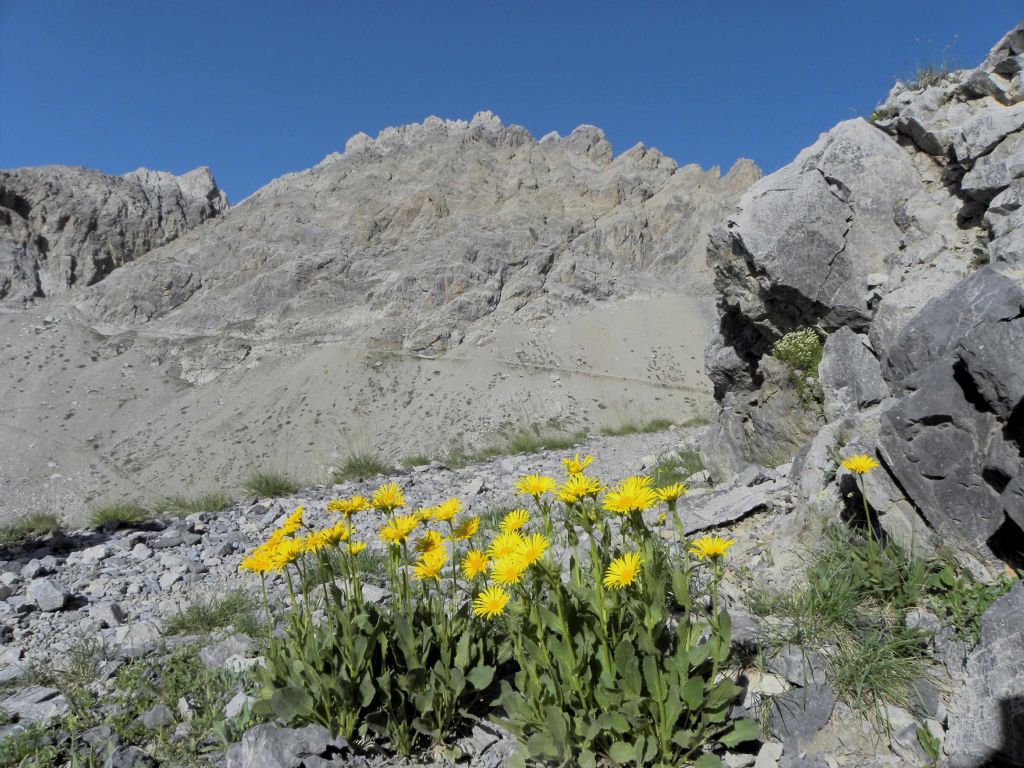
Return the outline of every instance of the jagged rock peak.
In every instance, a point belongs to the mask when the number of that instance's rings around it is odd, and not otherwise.
[[[17,306],[38,298],[64,293],[76,285],[93,285],[115,269],[229,209],[227,197],[217,186],[209,167],[201,167],[181,175],[141,168],[118,177],[85,168],[54,165],[0,171],[0,303]]]
[[[365,152],[385,153],[399,149],[417,146],[441,138],[484,141],[495,146],[506,145],[516,146],[527,142],[558,146],[568,153],[586,157],[597,163],[607,164],[613,159],[612,148],[603,131],[596,126],[585,124],[578,126],[566,138],[553,131],[547,134],[538,142],[525,127],[515,124],[505,124],[494,112],[482,111],[476,113],[469,121],[461,119],[445,119],[435,116],[426,117],[423,122],[385,128],[374,138],[363,132],[356,133],[346,142],[344,154],[332,153],[324,159],[324,163]]]

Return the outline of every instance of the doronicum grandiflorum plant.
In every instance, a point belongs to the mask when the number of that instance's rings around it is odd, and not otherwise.
[[[717,596],[730,540],[704,536],[687,543],[676,501],[687,491],[682,482],[659,488],[647,477],[629,477],[612,488],[584,473],[592,458],[565,458],[565,481],[541,475],[524,476],[515,485],[527,503],[506,513],[495,531],[481,531],[479,519],[464,513],[459,499],[407,512],[401,487],[385,483],[368,498],[332,499],[327,509],[342,516],[336,524],[316,532],[305,525],[301,507],[241,564],[264,579],[282,575],[291,599],[284,636],[270,635],[256,713],[297,723],[316,722],[352,741],[376,739],[402,755],[429,744],[456,758],[452,737],[474,719],[488,716],[515,732],[521,745],[512,760],[520,765],[719,765],[712,747],[733,745],[758,736],[754,722],[728,718],[740,688],[722,670],[730,652],[730,621]],[[386,547],[390,599],[381,605],[363,601],[359,557],[366,543],[353,541],[352,515],[379,515],[378,544]],[[305,577],[306,569],[323,566],[341,577],[323,585]],[[667,549],[656,529],[671,516],[678,546]],[[708,587],[707,605],[691,596],[691,583]],[[316,605],[324,607],[323,620],[313,620]]]
[[[545,527],[544,546],[529,547],[530,536],[522,534],[528,512],[510,513],[502,522],[503,532],[492,541],[492,578],[512,597],[497,615],[512,643],[518,669],[511,680],[503,680],[499,721],[519,737],[520,745],[511,765],[595,766],[599,764],[656,766],[721,765],[711,748],[719,743],[728,747],[759,736],[752,720],[729,720],[730,709],[742,689],[721,671],[731,651],[729,613],[719,609],[718,588],[724,572],[724,555],[733,542],[717,537],[701,537],[687,545],[675,502],[687,491],[682,483],[656,489],[648,477],[628,477],[612,489],[583,473],[590,459],[566,459],[567,478],[560,486],[554,478],[532,475],[518,482],[517,491],[529,496]],[[660,525],[671,515],[681,547],[669,552],[643,516],[663,504],[669,509],[656,517]],[[709,570],[710,611],[699,610],[690,594],[693,568]],[[556,518],[560,519],[568,549],[568,564],[556,559],[546,545]]]
[[[390,482],[377,489],[370,499],[357,496],[329,501],[328,510],[342,516],[333,526],[315,532],[304,525],[301,507],[241,564],[243,569],[257,572],[262,579],[282,573],[291,599],[284,636],[269,636],[256,713],[296,723],[316,722],[352,742],[372,740],[404,755],[421,746],[440,745],[451,758],[457,756],[457,749],[443,746],[466,719],[486,716],[497,691],[496,671],[502,660],[501,642],[474,612],[472,579],[460,574],[455,557],[477,535],[479,519],[460,514],[462,503],[456,499],[406,514],[402,488]],[[362,513],[380,516],[378,538],[386,550],[391,599],[381,606],[363,600],[359,557],[368,544],[352,540],[351,516]],[[305,573],[316,566],[341,575],[335,582],[317,585]],[[323,620],[314,622],[314,608],[323,608]]]

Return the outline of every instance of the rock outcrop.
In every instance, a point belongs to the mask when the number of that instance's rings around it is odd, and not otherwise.
[[[842,457],[865,451],[878,457],[883,467],[863,478],[866,501],[884,532],[904,545],[928,551],[942,543],[976,567],[1002,560],[1019,567],[1024,547],[1024,107],[1024,23],[1002,39],[979,68],[946,74],[919,84],[898,83],[872,119],[842,122],[781,170],[760,180],[744,194],[737,213],[713,235],[709,260],[715,266],[719,325],[705,356],[722,411],[703,442],[704,462],[722,478],[755,463],[771,465],[793,460],[790,480],[807,503],[858,514],[862,486],[838,465]],[[981,641],[968,658],[965,681],[955,696],[944,747],[950,767],[1024,763],[1019,676],[1024,650],[1019,630],[1021,584],[984,614]],[[825,343],[817,371],[787,367],[772,355],[774,344],[788,332],[813,327]]]
[[[176,238],[228,209],[227,197],[218,189],[209,168],[201,167],[180,176],[142,169],[118,177],[87,169],[58,166],[47,166],[0,171],[0,303],[16,306],[35,299],[63,294],[75,286],[89,286],[101,280],[118,267]]]
[[[709,260],[715,265],[720,323],[705,358],[724,413],[705,444],[705,462],[725,476],[751,463],[779,462],[778,448],[806,444],[825,422],[841,422],[849,444],[878,453],[898,490],[942,539],[985,556],[1002,553],[1024,534],[1024,450],[1020,356],[1024,338],[1024,263],[1020,258],[1020,196],[1024,166],[1024,101],[1018,28],[1002,41],[979,69],[952,73],[920,85],[897,84],[871,123],[860,119],[840,123],[781,170],[760,180],[744,194],[737,213],[713,235]],[[795,402],[791,386],[788,396],[770,347],[785,334],[809,326],[827,339],[816,380],[798,387],[820,387],[820,404]],[[825,490],[819,483],[801,483],[809,492]],[[887,493],[879,505],[897,500]]]

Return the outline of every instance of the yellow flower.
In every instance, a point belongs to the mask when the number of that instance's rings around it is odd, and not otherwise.
[[[518,532],[514,532],[502,533],[493,539],[488,549],[489,556],[495,559],[506,557],[515,553],[522,545],[524,540]]]
[[[402,544],[419,524],[419,521],[415,515],[409,515],[407,516],[396,516],[379,530],[379,537],[388,544],[394,545],[398,545]]]
[[[522,478],[515,484],[515,488],[518,492],[532,496],[537,499],[554,488],[557,482],[552,478],[536,474],[531,474]]]
[[[349,499],[333,499],[328,502],[327,509],[330,512],[336,512],[348,517],[357,512],[365,510],[371,507],[369,500],[361,496],[353,496]]]
[[[735,544],[735,540],[730,540],[717,536],[710,536],[706,535],[693,540],[688,550],[702,560],[711,559],[717,560],[724,556],[728,549]]]
[[[543,535],[538,533],[524,538],[521,546],[516,551],[515,556],[521,558],[527,566],[531,565],[539,561],[550,546],[550,542],[548,538]]]
[[[440,572],[444,565],[447,559],[447,552],[442,548],[425,553],[421,558],[413,567],[414,576],[417,580],[434,579],[438,579]]]
[[[296,532],[303,522],[304,506],[298,506],[291,515],[289,515],[279,529],[283,536],[290,536]]]
[[[283,539],[277,545],[269,554],[272,571],[280,571],[295,560],[303,553],[304,547],[304,542],[300,539]]]
[[[637,577],[640,571],[641,560],[638,553],[628,553],[611,561],[606,570],[603,581],[603,585],[608,588],[620,589],[632,583]]]
[[[325,532],[321,531],[308,534],[299,540],[302,544],[305,552],[316,553],[330,545],[323,533]]]
[[[395,509],[405,506],[405,502],[403,492],[401,488],[397,483],[391,482],[378,487],[373,493],[371,502],[373,507],[382,512],[389,513]]]
[[[465,520],[452,531],[452,538],[456,541],[462,541],[470,538],[477,533],[479,529],[480,521],[479,517],[472,517]]]
[[[673,484],[655,489],[655,493],[660,501],[671,503],[687,493],[689,489],[684,483],[677,482]]]
[[[605,487],[598,480],[579,473],[571,475],[568,478],[558,490],[556,495],[559,500],[567,504],[574,504],[582,498],[596,496]]]
[[[505,533],[508,533],[520,530],[530,520],[530,514],[526,509],[521,508],[512,510],[505,515],[499,525],[500,530]]]
[[[322,531],[321,534],[329,545],[335,545],[341,542],[348,541],[351,535],[353,530],[351,525],[339,521],[333,526]]]
[[[519,582],[528,567],[528,563],[521,557],[517,554],[514,554],[494,560],[491,564],[491,579],[496,583],[502,585],[511,585]]]
[[[586,456],[581,460],[578,451],[573,458],[563,458],[562,461],[565,467],[567,474],[571,476],[581,474],[587,466],[591,464],[593,460],[592,456]]]
[[[350,555],[357,555],[361,552],[366,549],[367,545],[365,542],[350,542],[348,549]]]
[[[487,570],[490,562],[489,558],[481,550],[470,550],[465,556],[461,564],[461,569],[468,580],[473,580],[479,575]]]
[[[427,531],[415,542],[414,549],[417,553],[422,554],[433,552],[443,546],[441,533],[435,531]]]
[[[240,569],[262,574],[267,572],[273,569],[269,553],[263,546],[259,546],[251,554],[243,559],[239,567]]]
[[[433,511],[434,519],[441,522],[450,521],[462,508],[463,502],[456,498],[451,498],[435,507]]]
[[[436,507],[421,507],[413,513],[421,522],[429,521],[433,517]]]
[[[873,458],[866,454],[859,454],[843,460],[841,463],[843,467],[859,475],[870,473],[870,471],[879,466],[878,462]]]
[[[475,615],[483,618],[490,619],[501,614],[504,610],[510,598],[509,594],[504,590],[499,587],[489,587],[477,595],[473,602],[473,610]]]
[[[651,487],[651,480],[647,477],[640,476],[627,478],[606,494],[602,505],[605,510],[621,514],[646,510],[657,502],[657,497]]]

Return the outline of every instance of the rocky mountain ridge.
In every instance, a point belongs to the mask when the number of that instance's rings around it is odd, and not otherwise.
[[[47,166],[0,171],[0,307],[18,307],[39,298],[63,295],[73,287],[93,285],[118,268],[228,210],[227,196],[218,188],[209,169],[203,166],[180,176],[141,169],[117,177],[84,168]]]
[[[64,281],[74,289],[0,316],[0,348],[33,368],[30,377],[12,367],[0,375],[0,391],[12,416],[0,428],[5,444],[22,446],[0,469],[0,516],[56,509],[78,520],[104,501],[237,485],[256,467],[275,466],[308,479],[322,478],[352,451],[446,454],[499,439],[500,432],[535,423],[571,430],[616,426],[620,419],[695,415],[709,400],[699,358],[711,312],[710,281],[703,252],[707,235],[759,173],[750,161],[740,161],[725,175],[676,162],[641,144],[614,157],[605,136],[591,125],[534,140],[526,130],[482,112],[469,121],[429,118],[421,124],[383,130],[375,140],[360,134],[313,168],[279,178],[229,210],[206,200],[170,242],[112,256],[87,280]],[[61,220],[93,222],[84,212],[113,206],[123,219],[104,220],[81,242],[118,244],[121,231],[145,233],[153,216],[171,226],[177,219],[163,211],[172,177],[139,172],[129,181],[76,170],[9,171],[26,184],[41,173],[53,187],[63,178],[69,188],[36,207],[43,230]],[[162,190],[151,207],[104,203],[107,188],[121,188]],[[51,236],[53,258],[83,263],[82,253]],[[211,179],[194,188],[220,200]]]

